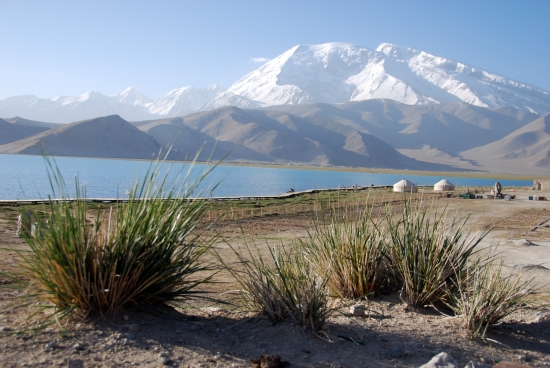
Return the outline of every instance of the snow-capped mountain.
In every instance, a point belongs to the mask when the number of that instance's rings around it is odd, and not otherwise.
[[[310,103],[337,103],[370,99],[385,98],[411,105],[447,102],[461,102],[484,107],[503,107],[508,106],[540,114],[550,111],[550,96],[548,91],[458,62],[406,47],[383,43],[375,50],[347,43],[328,43],[317,45],[297,45],[240,79],[229,88],[228,92],[246,99],[247,103],[254,101],[264,105],[280,105]],[[208,107],[213,108],[224,106],[221,100],[219,104],[211,103]]]
[[[212,100],[220,93],[225,90],[221,87],[215,84],[203,89],[199,89],[192,87],[185,87],[171,91],[155,101],[142,94],[137,90],[130,87],[117,94],[107,96],[95,91],[91,91],[77,96],[61,96],[50,99],[42,98],[30,95],[10,97],[4,100],[0,100],[0,117],[8,118],[18,116],[34,120],[57,123],[67,123],[99,117],[117,114],[128,120],[140,120],[155,119],[161,117],[172,117],[184,115],[195,111]]]
[[[154,102],[153,100],[148,97],[144,95],[136,89],[131,87],[129,87],[122,92],[110,96],[111,98],[120,103],[121,103],[133,106],[145,106]]]
[[[143,119],[144,116],[150,116],[145,107],[121,103],[112,97],[107,96],[95,91],[91,91],[81,95],[68,97],[61,96],[50,99],[39,98],[33,95],[11,97],[4,100],[0,101],[0,116],[5,117],[21,116],[27,119],[49,122],[62,123],[68,123],[87,119],[95,117],[117,114],[124,116],[128,119],[133,120]]]
[[[188,86],[173,90],[162,96],[148,107],[149,113],[157,115],[171,117],[184,115],[196,111],[214,99],[219,94],[226,90],[217,84],[213,84],[206,88],[198,89],[191,86]]]
[[[295,105],[309,103],[340,103],[373,99],[389,99],[409,105],[421,105],[452,102],[492,108],[510,107],[540,115],[550,112],[550,93],[542,89],[520,82],[462,63],[406,47],[383,43],[375,50],[352,44],[336,42],[316,45],[297,45],[243,77],[226,90],[215,84],[203,89],[188,86],[173,90],[153,101],[132,87],[110,97],[97,92],[89,92],[78,96],[44,99],[31,95],[11,97],[0,101],[0,118],[22,117],[28,119],[59,123],[64,123],[116,114],[127,120],[147,120],[162,117],[182,116],[197,111],[205,111],[227,106],[236,106],[242,108],[256,108],[278,105]]]

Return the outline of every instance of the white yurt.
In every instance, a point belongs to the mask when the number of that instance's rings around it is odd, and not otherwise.
[[[408,180],[404,179],[393,185],[393,191],[396,192],[415,193],[417,192],[417,188],[415,184]]]
[[[455,185],[449,181],[445,179],[443,179],[435,184],[434,187],[434,191],[454,191],[455,189]]]

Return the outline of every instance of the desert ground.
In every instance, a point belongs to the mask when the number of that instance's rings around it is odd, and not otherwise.
[[[321,333],[313,334],[291,321],[273,325],[262,315],[243,311],[230,303],[232,292],[239,287],[224,271],[218,274],[215,283],[204,287],[214,298],[227,303],[191,300],[180,308],[133,308],[107,320],[99,317],[66,320],[37,331],[30,330],[29,321],[32,307],[13,309],[14,304],[26,291],[0,288],[0,365],[4,367],[37,366],[100,367],[155,366],[194,367],[252,367],[250,360],[265,355],[277,355],[294,367],[419,367],[440,352],[448,352],[457,362],[457,367],[463,367],[471,360],[489,368],[505,361],[520,363],[535,367],[550,366],[550,288],[548,284],[550,269],[550,202],[529,200],[531,195],[550,197],[550,192],[507,188],[506,192],[517,195],[515,200],[461,199],[456,194],[450,199],[428,193],[421,199],[430,202],[433,208],[446,208],[451,215],[471,216],[469,228],[473,233],[490,225],[495,226],[480,246],[485,250],[500,253],[510,271],[521,271],[525,277],[532,277],[538,290],[529,297],[523,308],[489,330],[486,340],[470,340],[459,319],[444,311],[431,308],[412,309],[403,304],[397,294],[374,296],[365,300],[335,300],[337,309]],[[227,216],[218,219],[209,231],[218,233],[222,240],[214,248],[228,262],[233,256],[228,245],[236,247],[243,244],[243,235],[262,249],[271,244],[306,236],[306,230],[311,224],[313,212],[280,211],[281,204],[270,203],[261,214],[242,218]],[[14,238],[19,207],[0,205],[0,272],[19,270],[19,261],[16,251],[25,249],[27,245],[22,238]],[[376,204],[393,201],[395,206],[399,206],[400,197],[386,192],[369,194]],[[350,315],[350,307],[359,302],[365,304],[367,310],[364,316]],[[280,207],[276,214],[269,210],[270,205]],[[365,193],[358,193],[356,199],[359,204]],[[8,279],[0,278],[5,287],[10,285]],[[479,188],[480,194],[488,194],[488,189]]]

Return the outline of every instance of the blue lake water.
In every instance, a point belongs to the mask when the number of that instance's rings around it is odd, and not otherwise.
[[[221,182],[211,195],[216,196],[273,195],[284,193],[291,188],[297,191],[309,189],[330,188],[357,185],[364,186],[373,185],[391,185],[405,177],[401,174],[387,174],[322,170],[311,170],[295,168],[273,168],[242,166],[220,165],[211,173],[203,183],[199,190],[205,190],[216,183]],[[63,176],[69,189],[69,195],[73,195],[74,179],[77,175],[80,183],[85,184],[88,198],[107,198],[126,197],[126,193],[134,184],[139,177],[144,175],[150,163],[146,161],[117,159],[57,157],[55,161]],[[45,160],[40,156],[6,155],[0,154],[0,199],[30,199],[45,198],[52,193],[48,179]],[[456,186],[489,186],[495,184],[495,179],[448,177]],[[420,185],[432,185],[444,177],[438,176],[405,175],[407,179]],[[186,172],[189,165],[177,163],[170,169],[170,179],[176,179],[178,172]],[[499,180],[503,186],[524,186],[531,185],[532,181],[518,180]],[[193,176],[208,167],[203,164],[196,164]]]

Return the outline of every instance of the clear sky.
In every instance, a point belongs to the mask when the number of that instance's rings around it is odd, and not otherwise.
[[[373,49],[383,42],[400,44],[459,61],[550,90],[550,0],[401,0],[356,1],[290,0],[237,0],[111,1],[0,0],[0,99],[15,95],[32,94],[47,98],[63,95],[77,95],[94,89],[109,96],[131,85],[154,100],[172,89],[189,85],[203,87],[216,82],[228,87],[242,76],[260,66],[253,58],[273,58],[297,44],[313,44],[338,41],[357,44]]]

